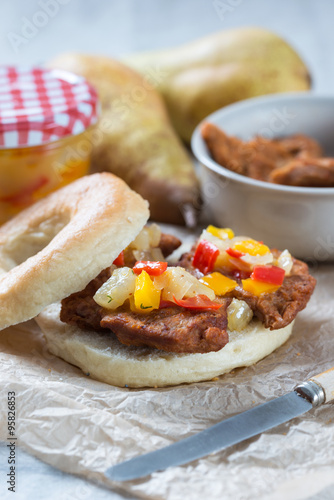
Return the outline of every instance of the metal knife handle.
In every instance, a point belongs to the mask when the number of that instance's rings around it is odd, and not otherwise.
[[[295,387],[295,391],[303,397],[312,403],[313,406],[316,407],[324,403],[330,402],[334,400],[334,367],[324,372],[314,376],[307,381]]]

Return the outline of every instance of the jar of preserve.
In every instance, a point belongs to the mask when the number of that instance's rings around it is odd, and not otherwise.
[[[24,208],[53,191],[88,173],[92,146],[92,131],[97,119],[98,102],[96,90],[82,77],[65,71],[26,67],[0,66],[0,225]]]

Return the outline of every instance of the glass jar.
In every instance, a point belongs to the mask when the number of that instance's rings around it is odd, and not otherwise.
[[[92,146],[91,135],[97,119],[97,93],[82,77],[67,72],[37,68],[17,68],[5,66],[0,68],[0,225],[26,207],[53,191],[88,173]]]

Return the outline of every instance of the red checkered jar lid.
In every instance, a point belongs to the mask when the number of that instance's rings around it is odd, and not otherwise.
[[[80,134],[97,121],[98,107],[98,100],[96,90],[82,77],[65,71],[50,69],[27,67],[0,66],[0,148],[13,148],[27,146],[35,146],[58,140],[70,135]]]

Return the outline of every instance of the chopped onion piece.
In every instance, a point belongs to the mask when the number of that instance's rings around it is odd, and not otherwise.
[[[154,284],[157,288],[162,289],[162,300],[166,300],[173,301],[173,295],[178,301],[186,297],[190,297],[201,294],[206,295],[209,299],[214,300],[215,298],[215,292],[207,286],[198,281],[195,277],[180,267],[170,267],[161,275],[154,278]]]
[[[292,257],[290,253],[286,248],[280,255],[277,260],[277,266],[285,270],[286,275],[289,275],[291,271],[293,264],[293,262]]]
[[[161,230],[159,226],[157,224],[153,223],[148,227],[150,243],[151,247],[158,247],[160,242],[161,236]]]
[[[138,250],[147,251],[153,247],[158,247],[161,237],[161,231],[160,227],[156,224],[151,225],[143,228],[137,236],[130,245],[130,249],[131,248]]]
[[[151,259],[149,260],[158,261],[164,261],[166,260],[160,248],[158,247],[151,249]]]
[[[133,255],[137,262],[138,261],[165,261],[165,259],[160,248],[152,248],[148,250],[133,250]]]
[[[150,246],[149,241],[149,235],[148,228],[144,227],[130,245],[130,248],[132,248],[145,251],[149,249]]]
[[[227,311],[228,323],[228,327],[230,331],[240,331],[248,325],[251,320],[253,316],[253,312],[246,302],[242,300],[237,299],[233,299],[230,305],[228,306]]]
[[[134,292],[136,276],[131,268],[125,267],[115,269],[111,276],[97,291],[93,298],[102,307],[113,310],[122,305]]]
[[[152,259],[151,258],[151,254],[149,250],[133,250],[133,255],[137,262],[138,261],[143,261],[154,260]]]
[[[240,257],[240,260],[249,264],[253,266],[258,265],[262,265],[271,264],[273,261],[273,256],[271,252],[269,252],[264,255],[259,255],[253,256],[246,253],[244,256]]]
[[[222,239],[215,236],[207,230],[203,230],[203,231],[199,239],[200,240],[205,240],[210,242],[216,245],[220,251],[221,252],[225,251],[231,244],[232,240],[226,239],[228,240],[222,240]]]

